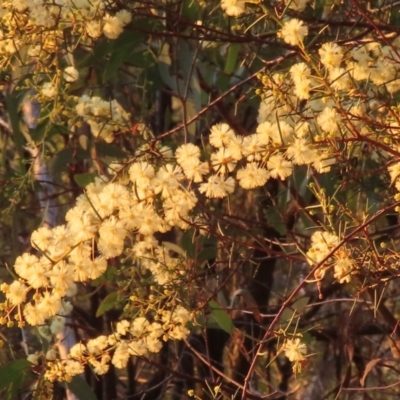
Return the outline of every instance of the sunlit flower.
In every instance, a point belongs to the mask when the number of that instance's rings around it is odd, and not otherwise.
[[[373,62],[373,59],[369,53],[367,46],[361,46],[354,48],[350,51],[351,57],[357,61],[363,66],[367,66],[369,62]]]
[[[239,16],[245,12],[245,1],[241,0],[221,0],[221,8],[225,11],[227,15],[235,17]]]
[[[209,164],[204,162],[200,162],[200,160],[194,158],[189,161],[185,162],[182,167],[183,171],[185,175],[189,180],[193,180],[196,184],[203,181],[203,176],[208,174],[210,171]]]
[[[304,41],[304,37],[308,35],[308,28],[303,22],[295,18],[287,22],[285,22],[282,28],[278,33],[278,37],[282,38],[285,42],[289,44],[294,46],[298,45]]]
[[[36,303],[38,311],[47,317],[51,317],[53,316],[60,310],[61,306],[61,299],[59,295],[48,292],[46,292],[41,296],[40,296]]]
[[[201,184],[199,188],[200,193],[204,193],[207,197],[212,198],[221,198],[225,197],[229,194],[233,193],[235,182],[232,176],[225,180],[223,176],[219,175],[212,175],[208,180],[208,182]]]
[[[82,358],[87,351],[85,345],[81,343],[77,343],[71,347],[69,354],[69,357],[78,359]]]
[[[211,128],[209,139],[210,144],[215,147],[218,148],[222,147],[223,145],[227,145],[230,141],[235,135],[234,131],[232,130],[228,124],[224,123],[220,123],[215,125]]]
[[[269,174],[265,167],[259,167],[256,163],[252,162],[247,164],[245,168],[242,169],[237,172],[237,178],[241,187],[245,189],[250,189],[263,186],[269,178]]]
[[[267,167],[272,178],[279,178],[282,180],[286,179],[286,178],[292,174],[293,166],[291,162],[284,159],[284,158],[281,154],[277,154],[270,157],[267,163]]]
[[[341,283],[347,283],[351,281],[351,275],[353,271],[356,267],[356,263],[351,257],[351,253],[347,248],[343,246],[335,252],[334,259],[333,264],[334,262],[334,277]]]
[[[190,143],[187,143],[182,145],[178,147],[175,153],[175,156],[177,161],[182,167],[184,170],[186,164],[191,162],[195,159],[196,160],[198,160],[200,156],[200,148]]]
[[[58,92],[58,88],[54,84],[50,82],[47,82],[43,84],[41,89],[40,92],[42,96],[48,99],[53,99],[57,96]]]
[[[324,66],[328,68],[332,68],[339,67],[342,61],[343,57],[343,51],[341,47],[335,43],[329,42],[328,43],[324,43],[321,47],[318,52],[319,52],[321,62]]]
[[[300,100],[306,100],[310,98],[310,87],[311,81],[308,79],[303,79],[305,80],[300,80],[295,82],[294,93]]]
[[[22,256],[18,256],[15,262],[14,267],[15,272],[21,277],[25,279],[28,279],[34,265],[39,262],[39,259],[34,255],[32,255],[28,253],[24,253]]]
[[[78,80],[79,78],[79,72],[75,67],[71,66],[68,67],[64,69],[64,75],[63,73],[64,79],[68,82],[74,82]]]
[[[6,296],[6,297],[10,302],[11,304],[16,306],[21,304],[26,300],[26,296],[29,289],[26,285],[19,281],[13,281],[8,287],[7,291],[5,292]]]
[[[292,159],[294,164],[301,165],[307,165],[311,164],[317,160],[318,158],[317,152],[306,139],[302,138],[296,138],[292,144],[288,148],[286,152],[287,158]]]
[[[123,31],[124,24],[121,19],[120,19],[116,16],[112,16],[108,14],[107,13],[103,20],[104,24],[103,28],[103,32],[106,37],[110,39],[116,39]]]
[[[154,167],[150,164],[146,162],[136,162],[138,163],[133,163],[129,169],[129,173],[131,181],[135,184],[139,186],[148,186],[152,178],[154,177],[155,173]]]
[[[331,69],[329,75],[329,79],[331,83],[332,88],[336,90],[346,90],[346,91],[350,90],[351,84],[350,76],[346,69],[337,67]]]
[[[284,353],[285,351],[285,356],[290,360],[288,361],[294,362],[301,361],[305,359],[304,355],[307,353],[307,347],[303,342],[302,344],[300,338],[295,338],[294,340],[292,339],[287,339],[283,348]]]
[[[306,79],[308,79],[311,73],[311,71],[309,67],[306,63],[302,62],[301,63],[297,63],[293,65],[290,69],[290,74],[294,82],[299,81]]]
[[[287,144],[292,140],[294,132],[293,127],[289,125],[286,121],[280,120],[279,119],[279,123],[274,123],[273,126],[271,134],[271,138],[274,144],[278,145]]]
[[[231,157],[231,155],[228,150],[224,148],[220,148],[217,152],[214,152],[211,156],[211,164],[213,168],[216,172],[220,174],[224,174],[227,172],[232,172],[234,169],[236,165],[236,161]]]
[[[331,134],[337,132],[338,128],[338,124],[340,123],[340,116],[337,112],[336,109],[329,107],[325,107],[322,111],[317,117],[317,122],[318,124],[324,132],[331,133]]]

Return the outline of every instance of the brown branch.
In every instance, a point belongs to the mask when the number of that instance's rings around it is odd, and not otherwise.
[[[245,393],[248,386],[257,361],[257,356],[261,351],[264,344],[273,333],[274,328],[284,311],[293,299],[299,292],[306,282],[313,278],[316,271],[346,243],[360,232],[389,211],[400,205],[400,201],[399,201],[379,211],[372,217],[349,233],[336,247],[332,249],[326,257],[318,263],[315,266],[293,291],[284,302],[281,308],[274,318],[264,336],[260,342],[255,353],[256,355],[253,359],[244,383],[244,389],[242,396],[242,400],[245,400]]]

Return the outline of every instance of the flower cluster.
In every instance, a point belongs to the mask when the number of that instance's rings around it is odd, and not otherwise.
[[[312,264],[316,264],[320,263],[326,259],[330,255],[332,250],[337,247],[340,241],[337,235],[324,231],[315,231],[311,237],[311,247],[307,253],[307,256]]]
[[[145,162],[133,163],[130,169],[132,184],[130,189],[122,184],[106,182],[100,179],[87,186],[86,193],[77,198],[77,205],[68,211],[66,218],[67,223],[52,229],[43,226],[31,234],[31,245],[38,251],[38,255],[26,253],[16,259],[14,269],[19,278],[9,285],[2,284],[1,289],[7,298],[2,307],[2,323],[12,322],[13,317],[22,327],[25,322],[34,326],[48,324],[53,333],[62,331],[63,316],[70,314],[71,306],[63,298],[74,296],[76,292],[76,282],[85,282],[99,277],[107,270],[107,260],[121,255],[126,247],[126,238],[137,239],[132,250],[135,259],[142,259],[141,266],[153,272],[154,280],[163,286],[181,277],[181,257],[173,256],[168,248],[160,244],[151,236],[156,232],[164,232],[177,224],[185,227],[182,215],[186,216],[197,202],[193,194],[178,187],[178,182],[184,177],[178,168],[172,168],[167,165],[161,167],[157,173],[148,170],[149,166]],[[165,199],[164,207],[158,210],[154,204],[154,198],[157,194]],[[97,254],[93,253],[93,240],[97,243]],[[17,311],[12,318],[14,308]]]
[[[303,21],[293,18],[283,24],[282,29],[278,33],[278,37],[282,38],[285,42],[293,46],[300,45],[308,34],[308,29],[307,25],[305,25]]]
[[[51,382],[58,381],[64,381],[69,382],[76,375],[83,373],[85,365],[90,365],[94,372],[98,375],[106,374],[110,367],[110,363],[119,369],[125,368],[130,356],[145,356],[151,353],[158,353],[162,346],[162,341],[187,338],[189,332],[186,325],[192,318],[189,312],[182,306],[177,306],[170,310],[164,308],[155,315],[158,322],[150,322],[146,317],[137,317],[131,321],[122,320],[116,324],[115,332],[107,336],[102,335],[83,343],[77,343],[71,348],[67,359],[60,360],[55,348],[51,348],[44,354],[37,352],[28,356],[30,362],[37,365],[41,364],[45,368],[44,377]],[[48,339],[42,329],[40,334]]]
[[[66,28],[73,28],[75,34],[84,35],[94,39],[99,37],[103,34],[110,39],[116,39],[122,32],[125,26],[131,22],[131,12],[123,8],[111,16],[106,10],[106,3],[101,0],[84,0],[74,1],[68,0],[55,2],[51,1],[37,1],[21,0],[15,1],[5,0],[0,6],[0,14],[2,21],[2,27],[0,35],[4,43],[0,50],[0,55],[9,55],[17,52],[23,45],[27,45],[27,52],[34,57],[39,57],[49,49],[50,43],[55,47],[53,30],[58,29],[59,24]],[[35,34],[25,35],[23,30],[36,31]],[[16,36],[16,32],[20,32],[20,36]],[[14,18],[17,13],[18,18]]]
[[[213,171],[205,183],[201,183],[210,170],[207,163],[200,161],[201,149],[192,144],[181,145],[176,152],[176,159],[187,179],[200,183],[199,192],[210,198],[223,198],[234,192],[236,179],[243,189],[250,189],[263,186],[271,177],[283,180],[291,176],[294,165],[312,165],[321,170],[319,166],[321,158],[316,150],[312,148],[311,143],[306,137],[308,125],[303,123],[293,126],[282,119],[274,123],[259,118],[260,122],[255,133],[244,137],[237,135],[226,123],[216,124],[211,129],[209,139],[210,143],[215,149],[210,156],[210,164]],[[237,168],[235,180],[234,173]],[[239,164],[243,168],[238,168]]]
[[[297,337],[293,339],[287,339],[284,344],[283,349],[285,355],[293,364],[293,371],[295,374],[301,372],[302,368],[302,364],[306,359],[307,348],[306,344],[301,342],[301,339]]]
[[[90,126],[91,132],[96,138],[100,138],[109,143],[113,141],[117,131],[126,131],[129,120],[129,115],[116,100],[106,101],[97,96],[91,97],[84,95],[79,98],[75,108],[76,113]]]
[[[315,273],[316,279],[322,279],[329,268],[333,265],[334,277],[341,283],[350,282],[350,275],[355,272],[356,264],[352,258],[349,249],[344,245],[338,247],[340,243],[339,237],[327,231],[315,231],[311,238],[311,248],[308,250],[307,255],[310,265],[314,265],[321,264],[319,268]]]
[[[300,338],[296,338],[294,339],[287,339],[284,345],[283,350],[285,352],[285,356],[292,362],[296,362],[301,361],[305,359],[305,357],[304,357],[307,352],[307,346],[303,343],[302,343]]]
[[[235,17],[239,16],[245,12],[245,1],[243,0],[221,0],[221,7],[225,12],[228,16],[232,16]]]

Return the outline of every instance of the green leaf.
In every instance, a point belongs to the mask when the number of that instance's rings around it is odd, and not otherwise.
[[[233,73],[235,69],[237,62],[239,51],[242,45],[238,44],[231,44],[228,49],[228,52],[225,65],[224,72],[229,75]]]
[[[115,51],[111,54],[111,55],[104,69],[103,76],[103,80],[106,81],[113,77],[117,73],[119,69],[124,63],[130,55],[130,51],[128,51],[124,49],[121,50]]]
[[[50,161],[50,170],[53,175],[59,176],[61,172],[68,170],[69,164],[77,161],[78,160],[87,160],[89,157],[89,153],[79,148],[73,150],[69,148],[64,148],[54,155]]]
[[[104,142],[95,142],[95,146],[96,152],[99,156],[106,157],[111,157],[113,158],[122,159],[127,157],[127,153],[126,153],[119,147],[115,145]]]
[[[215,237],[215,243],[205,243],[197,255],[197,262],[200,264],[204,262],[205,261],[214,260],[217,256],[218,251],[217,242],[216,244],[217,239]],[[212,239],[214,238],[209,238]]]
[[[20,103],[20,98],[21,93],[16,93],[15,90],[12,94],[8,94],[5,99],[6,105],[7,110],[14,139],[15,146],[21,161],[24,159],[24,151],[23,147],[25,144],[25,139],[21,131],[20,126],[20,118],[18,114]],[[23,170],[23,166],[21,165],[21,166]]]
[[[71,382],[67,383],[66,385],[69,390],[73,393],[74,393],[77,398],[81,400],[97,400],[97,398],[95,394],[92,389],[84,379],[78,376],[76,376],[72,378]]]
[[[197,258],[198,263],[202,263],[202,262],[210,260],[214,260],[217,256],[218,250],[218,239],[214,236],[207,237],[201,236],[200,238],[201,242],[199,244],[199,250],[196,258]]]
[[[63,127],[60,125],[55,125],[50,119],[45,117],[41,123],[34,128],[29,130],[29,134],[32,139],[35,143],[40,143],[46,139],[49,139],[55,135],[60,134],[64,134],[68,132],[65,127]]]
[[[301,298],[295,302],[292,306],[286,308],[283,312],[279,320],[279,324],[287,326],[290,321],[294,322],[295,323],[298,316],[303,313],[306,307],[309,302],[309,297],[303,297],[305,298]]]
[[[291,308],[295,310],[299,314],[303,314],[305,310],[306,307],[309,303],[310,298],[308,297],[305,297],[301,298],[294,303]]]
[[[98,63],[109,51],[111,45],[109,41],[105,40],[99,43],[93,50],[92,54],[91,54],[85,58],[84,58],[82,62],[77,64],[77,68],[80,69],[93,66],[93,65]]]
[[[274,229],[276,229],[280,235],[284,236],[287,232],[287,228],[285,222],[282,217],[282,216],[276,208],[277,207],[267,207],[269,208],[265,211],[265,215],[269,225],[274,227]]]
[[[81,187],[85,187],[86,186],[90,183],[94,182],[95,179],[97,175],[93,173],[83,173],[79,174],[75,174],[74,177],[75,182]]]
[[[90,292],[85,294],[86,295],[78,295],[76,296],[76,300],[80,303],[84,303],[90,299],[91,299],[92,296],[97,292],[99,288],[96,288],[96,289]]]
[[[218,79],[217,86],[218,84],[218,89],[220,92],[224,92],[228,90],[230,86],[229,82],[230,78],[230,77],[222,72],[218,74]]]
[[[13,400],[17,398],[18,392],[22,390],[25,381],[27,380],[28,374],[31,368],[32,364],[25,359],[21,359],[10,362],[0,369],[0,393],[2,394],[1,399],[6,400]]]
[[[130,30],[126,30],[113,42],[111,55],[104,69],[103,78],[105,81],[113,77],[118,71],[121,66],[127,61],[131,58],[132,54],[143,41],[144,35],[137,32],[133,34]]]
[[[129,61],[130,64],[134,66],[139,68],[146,69],[154,67],[155,63],[155,61],[154,54],[147,49],[143,50],[136,51],[131,54],[131,58]]]
[[[114,308],[118,301],[119,293],[120,292],[113,292],[106,296],[99,306],[96,313],[96,317],[99,317],[107,311],[113,308]]]
[[[182,236],[181,243],[182,248],[186,253],[188,258],[193,259],[195,256],[195,245],[197,238],[196,238],[194,229],[188,229],[190,230],[185,231]]]
[[[215,259],[217,255],[218,249],[218,243],[217,238],[213,236],[209,238],[202,235],[197,235],[193,229],[191,229],[182,234],[181,245],[186,254],[188,258],[196,260],[199,265],[206,261]]]
[[[230,317],[226,311],[222,309],[220,305],[215,301],[211,300],[208,304],[211,310],[211,313],[215,320],[221,328],[225,331],[230,334],[233,333],[234,329],[234,325]]]
[[[289,307],[285,309],[281,315],[278,322],[280,325],[287,326],[289,322],[290,321],[291,321],[293,317],[295,312],[290,308]]]
[[[201,264],[206,261],[213,260],[216,258],[217,254],[217,247],[205,246],[205,247],[201,249],[197,256],[197,261],[200,265]]]
[[[182,4],[182,14],[187,18],[192,21],[195,21],[202,20],[202,9],[198,2],[195,0],[184,0]]]
[[[306,333],[302,333],[302,336],[301,341],[306,344],[308,345],[312,343],[314,339],[312,335],[308,332],[304,332]]]
[[[219,324],[216,321],[213,315],[211,314],[206,315],[208,316],[201,315],[197,316],[196,319],[196,324],[192,323],[194,322],[189,321],[187,325],[187,328],[191,330],[195,330],[199,326],[203,328],[214,329],[221,329]]]
[[[96,279],[91,281],[91,286],[94,287],[112,282],[114,278],[117,274],[118,273],[118,269],[115,267],[109,267],[105,272],[105,273],[100,276],[100,277]]]

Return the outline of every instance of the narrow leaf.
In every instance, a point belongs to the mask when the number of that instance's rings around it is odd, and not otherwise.
[[[286,308],[283,312],[278,322],[282,325],[287,325],[291,320],[293,324],[297,320],[293,318],[298,316],[304,312],[305,308],[309,302],[309,297],[305,297],[298,300],[291,306]]]
[[[265,215],[270,226],[273,226],[282,236],[286,235],[287,229],[286,224],[282,217],[282,216],[276,208],[277,207],[270,207],[266,210]]]
[[[12,400],[17,397],[18,393],[23,389],[23,385],[26,379],[32,365],[30,362],[25,359],[21,359],[10,362],[0,369],[0,394],[6,397],[1,397],[2,399],[7,400]]]
[[[54,155],[50,161],[49,165],[51,174],[58,176],[64,171],[68,170],[69,164],[74,162],[78,160],[85,160],[89,158],[89,153],[79,148],[73,150],[69,148],[64,148]]]
[[[20,128],[20,118],[18,114],[19,107],[20,105],[20,101],[15,92],[11,93],[13,94],[8,94],[5,99],[7,109],[11,127],[14,139],[14,143],[18,154],[21,160],[25,159],[24,158],[24,152],[23,147],[25,144],[25,140]]]
[[[215,301],[211,300],[208,304],[211,310],[212,315],[220,327],[225,331],[230,334],[233,333],[234,329],[234,325],[231,319],[226,311],[222,309],[220,305]]]
[[[66,385],[69,390],[73,393],[74,393],[77,398],[81,400],[97,400],[97,398],[95,394],[91,388],[86,381],[82,378],[78,376],[76,376],[72,378],[71,382],[67,383]]]
[[[113,144],[102,142],[101,143],[100,141],[95,143],[96,152],[99,156],[106,157],[110,157],[119,159],[127,157],[127,153],[120,148],[120,147]]]
[[[103,80],[105,81],[111,78],[117,73],[119,69],[129,57],[130,53],[129,49],[126,49],[122,48],[124,49],[119,49],[114,51],[111,55],[104,69],[103,76]]]
[[[77,63],[77,68],[80,69],[90,67],[100,62],[103,57],[107,54],[111,46],[110,42],[106,40],[103,40],[95,47],[90,55],[85,58],[80,62]]]
[[[105,313],[107,311],[113,308],[116,304],[118,300],[118,297],[119,293],[117,292],[112,292],[104,298],[97,310],[96,315],[96,317],[98,317]]]
[[[92,173],[83,173],[81,174],[75,174],[74,177],[75,182],[81,187],[85,187],[86,186],[90,183],[94,182],[96,175]]]
[[[302,314],[305,310],[305,309],[309,302],[310,298],[308,297],[303,297],[305,298],[301,298],[294,303],[291,307],[294,311],[295,309],[298,314]]]
[[[193,229],[189,229],[183,233],[181,241],[181,245],[183,250],[184,250],[187,255],[187,257],[193,259],[195,256],[195,252],[196,248],[195,244],[197,239],[195,236],[194,230]]]
[[[241,45],[239,44],[231,44],[229,47],[224,70],[225,74],[231,74],[234,72],[238,57],[238,55]]]

